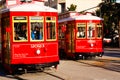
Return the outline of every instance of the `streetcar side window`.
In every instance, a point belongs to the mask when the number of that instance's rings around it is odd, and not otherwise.
[[[59,26],[58,31],[59,39],[63,39],[65,36],[65,27],[61,26]]]
[[[13,26],[14,34],[13,32],[14,36],[14,41],[27,41],[28,39],[28,35],[27,37],[28,31],[27,22],[27,18],[26,17],[22,17],[18,16],[13,18],[14,20],[13,19],[14,25],[13,23],[14,28]]]
[[[33,16],[35,17],[30,17],[31,27],[31,39],[32,41],[37,40],[43,40],[43,30],[44,32],[43,23],[43,17],[39,16]]]
[[[86,37],[85,33],[86,29],[85,30],[86,26],[85,23],[78,23],[77,26],[77,38],[85,38]]]
[[[102,25],[101,24],[97,24],[97,32],[96,30],[97,34],[97,38],[101,38],[102,36]]]
[[[94,38],[95,36],[95,23],[88,23],[87,28],[87,37],[90,38]]]
[[[52,40],[56,39],[56,18],[54,17],[46,17],[46,28],[47,36],[47,40]]]

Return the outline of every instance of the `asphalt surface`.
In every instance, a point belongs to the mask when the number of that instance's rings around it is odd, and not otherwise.
[[[120,58],[120,48],[104,48],[104,54],[105,52],[104,56],[116,57]]]
[[[27,73],[28,74],[16,75],[9,75],[4,72],[6,71],[4,71],[2,66],[0,64],[0,80],[119,80],[120,78],[120,58],[118,57],[114,57],[106,56],[106,55],[100,58],[98,58],[94,60],[83,60],[79,62],[80,61],[75,62],[77,61],[69,60],[60,60],[60,63],[57,70],[51,69],[53,70],[47,70],[43,72]],[[111,53],[109,54],[113,54],[113,52],[116,52],[119,56],[120,49],[118,48],[105,48],[103,49],[109,53],[110,51]]]
[[[105,51],[120,51],[120,48],[111,48],[107,47],[109,48],[104,48]]]

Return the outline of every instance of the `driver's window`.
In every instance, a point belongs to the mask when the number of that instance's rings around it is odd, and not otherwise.
[[[85,33],[86,29],[86,24],[84,23],[80,23],[78,24],[77,25],[77,38],[85,38],[86,37]]]
[[[95,23],[88,23],[87,26],[87,37],[90,38],[95,38]]]
[[[13,23],[14,21],[13,26],[14,33],[13,31],[14,38],[14,41],[27,41],[28,39],[28,35],[27,37],[28,32],[27,21],[27,17],[19,16],[15,16],[17,17],[13,17]]]

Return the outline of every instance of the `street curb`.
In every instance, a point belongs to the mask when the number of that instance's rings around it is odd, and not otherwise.
[[[104,50],[113,51],[120,51],[120,48],[104,48]]]

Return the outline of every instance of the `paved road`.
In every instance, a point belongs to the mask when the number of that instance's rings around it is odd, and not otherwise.
[[[117,72],[103,68],[89,65],[87,64],[81,63],[71,60],[61,60],[57,70],[53,69],[54,68],[49,68],[43,72],[29,73],[21,75],[3,75],[5,74],[0,75],[0,80],[119,80],[120,78],[120,73],[118,72]]]
[[[60,60],[60,63],[57,70],[56,70],[52,68],[48,68],[43,72],[31,72],[26,74],[18,75],[11,75],[5,74],[3,69],[0,65],[0,80],[119,80],[120,78],[120,72],[117,70],[120,70],[120,61],[119,63],[120,59],[119,57],[117,57],[103,56],[102,58],[98,58],[94,60],[83,60],[79,62],[80,61],[66,60]]]
[[[104,50],[105,54],[103,55],[107,56],[116,57],[120,58],[120,49],[118,48],[104,48]]]

